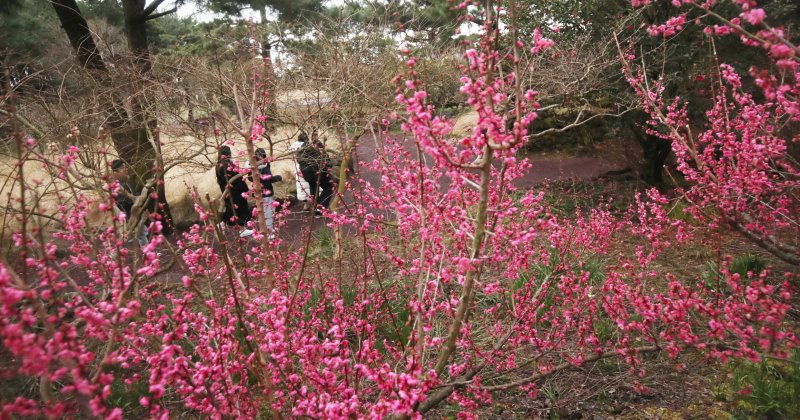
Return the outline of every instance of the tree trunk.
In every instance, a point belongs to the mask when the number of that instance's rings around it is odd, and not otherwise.
[[[164,168],[160,145],[160,138],[157,120],[151,117],[141,97],[147,88],[146,77],[136,77],[135,83],[137,87],[135,95],[132,99],[134,110],[133,120],[139,123],[132,126],[129,147],[136,147],[135,154],[137,164],[133,165],[137,174],[143,182],[152,175],[158,177],[155,189],[157,196],[157,205],[149,209],[156,212],[162,224],[164,234],[171,234],[173,225],[170,208],[165,195],[163,172]],[[153,10],[147,11],[145,0],[122,0],[125,25],[124,29],[128,46],[133,55],[134,67],[137,72],[137,76],[142,76],[150,71],[151,67],[149,52],[149,41],[147,35],[147,23]],[[152,135],[153,144],[149,143]]]
[[[136,70],[143,74],[147,73],[151,67],[149,55],[149,43],[147,35],[147,28],[146,24],[147,18],[145,14],[145,0],[122,0],[125,25],[124,30],[128,46],[133,55]]]
[[[633,137],[641,147],[644,161],[640,175],[643,180],[651,186],[662,187],[664,182],[663,175],[663,167],[671,151],[671,143],[657,136],[647,133],[648,115],[641,111],[634,111],[627,114],[622,117],[622,129]]]
[[[91,32],[85,19],[82,15],[75,0],[50,0],[53,6],[62,26],[66,33],[82,67],[91,70],[99,70],[105,72],[106,68],[92,36]]]
[[[102,84],[112,84],[110,77],[85,19],[82,15],[75,0],[52,0],[52,4],[63,28],[76,54],[76,58],[81,66],[95,75]],[[100,98],[101,105],[107,114],[106,126],[111,129],[112,137],[116,131],[124,126],[128,119],[127,111],[113,98]]]

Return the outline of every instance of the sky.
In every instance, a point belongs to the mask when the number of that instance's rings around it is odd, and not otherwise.
[[[178,16],[182,18],[187,17],[191,17],[197,21],[206,22],[213,20],[216,14],[206,11],[201,11],[193,0],[189,0],[183,5],[179,6],[177,12]],[[260,22],[260,16],[258,12],[248,8],[242,12],[242,19],[248,19],[252,18],[254,22]],[[158,10],[168,10],[174,7],[176,2],[173,0],[168,0]],[[345,0],[328,0],[324,3],[327,5],[332,5],[343,4]],[[215,17],[221,17],[221,13]]]
[[[201,10],[193,0],[187,0],[186,3],[178,7],[177,14],[180,18],[190,17],[199,22],[207,22],[212,20],[216,17],[222,17],[222,14],[217,14],[207,11]],[[251,19],[255,22],[260,22],[260,15],[258,12],[248,8],[243,11],[241,15],[241,19]],[[481,30],[474,24],[466,22],[461,27],[461,31],[463,35],[471,35]],[[168,10],[175,7],[176,1],[172,0],[167,0],[158,10]],[[343,4],[345,0],[327,0],[325,5],[332,5]],[[272,18],[276,18],[276,16],[269,16]]]
[[[213,20],[216,14],[205,11],[201,11],[193,1],[190,1],[178,7],[177,13],[178,17],[183,18],[192,17],[195,21],[206,22]],[[174,1],[167,1],[158,9],[163,10],[168,10],[176,6]]]
[[[177,16],[181,18],[191,18],[198,22],[208,22],[216,18],[220,18],[224,16],[223,14],[216,14],[212,12],[204,10],[198,7],[195,1],[191,0],[187,0],[185,4],[178,6]],[[260,12],[247,8],[241,12],[241,18],[246,20],[251,19],[255,22],[260,22]],[[272,48],[271,55],[273,60],[285,61],[288,58],[281,54],[280,48]],[[159,7],[159,11],[164,11],[172,9],[176,5],[176,1],[172,0],[167,0]],[[329,5],[343,2],[343,0],[328,0]],[[277,18],[277,16],[269,16],[268,10],[268,18]]]

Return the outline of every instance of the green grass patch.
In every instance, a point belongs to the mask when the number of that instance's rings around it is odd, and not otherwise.
[[[331,229],[325,228],[316,230],[312,234],[312,236],[308,254],[309,258],[328,259],[334,257],[336,246],[336,241],[334,233]]]
[[[761,257],[755,254],[747,253],[735,257],[731,263],[729,269],[731,274],[739,274],[740,278],[743,282],[748,282],[750,272],[754,277],[759,275],[767,266],[767,262]],[[701,278],[707,287],[718,292],[725,292],[730,290],[721,273],[721,266],[715,262],[709,262],[706,269],[701,274]]]
[[[634,193],[640,187],[634,182],[607,182],[566,180],[552,183],[545,193],[544,203],[555,215],[563,217],[573,217],[578,210],[586,211],[607,205],[610,212],[617,214],[624,213],[633,202]]]
[[[696,221],[693,215],[687,212],[689,205],[684,199],[679,199],[667,204],[667,216],[674,220],[678,220],[683,221],[687,223],[692,223]]]
[[[107,402],[109,406],[121,408],[126,414],[130,414],[139,411],[143,414],[146,409],[142,408],[138,400],[142,397],[149,396],[149,385],[147,377],[144,376],[137,381],[127,385],[121,378],[130,377],[130,371],[114,365],[105,368],[108,372],[114,374],[115,378],[111,385],[111,393],[108,398]]]
[[[715,389],[715,395],[719,400],[730,401],[734,404],[734,418],[744,419],[749,418],[787,419],[800,418],[800,350],[795,349],[788,360],[765,359],[757,363],[741,361],[731,363],[732,370],[729,381]]]

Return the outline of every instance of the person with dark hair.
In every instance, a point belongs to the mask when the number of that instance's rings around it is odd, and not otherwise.
[[[249,190],[246,183],[243,179],[238,166],[231,158],[231,149],[227,146],[223,146],[219,148],[218,160],[215,171],[217,182],[222,193],[222,198],[225,202],[225,210],[223,219],[226,224],[243,226],[244,230],[240,233],[240,237],[245,237],[250,236],[255,232],[247,227],[247,223],[251,218],[251,211],[245,195]]]
[[[127,164],[121,159],[116,159],[111,162],[111,177],[119,182],[120,187],[114,198],[117,208],[126,215],[126,223],[131,221],[132,208],[136,197],[133,193],[130,177]],[[142,223],[136,232],[136,238],[140,246],[146,246],[149,242],[147,232],[147,223]]]
[[[315,212],[316,217],[321,217],[322,213],[315,207],[318,204],[325,208],[329,208],[330,203],[333,193],[333,185],[329,175],[330,161],[324,147],[323,143],[318,140],[316,130],[315,130],[310,141],[305,133],[300,133],[299,141],[305,140],[304,145],[297,153],[296,158],[303,177],[309,185],[309,197]]]
[[[306,132],[302,131],[301,131],[298,136],[298,141],[304,144],[307,144],[309,140],[309,138]]]
[[[263,191],[262,198],[263,196],[264,214],[267,227],[270,232],[270,238],[273,238],[275,233],[274,224],[274,189],[272,184],[283,180],[280,175],[273,175],[271,171],[269,159],[264,148],[257,148],[254,153],[258,163],[258,170]]]

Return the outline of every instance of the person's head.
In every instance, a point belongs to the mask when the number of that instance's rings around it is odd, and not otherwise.
[[[255,151],[255,156],[257,160],[262,160],[266,159],[267,155],[265,150],[262,148],[257,148]]]
[[[301,131],[299,135],[297,140],[302,143],[307,143],[309,139],[308,135],[303,131]]]
[[[111,162],[111,167],[112,171],[118,171],[124,168],[125,164],[125,162],[121,159],[116,159]]]
[[[230,158],[232,153],[230,147],[228,146],[221,146],[219,149],[218,156],[219,160],[229,159]]]
[[[127,177],[127,166],[124,160],[120,159],[116,159],[111,162],[111,168],[114,177],[120,180],[125,180]]]

